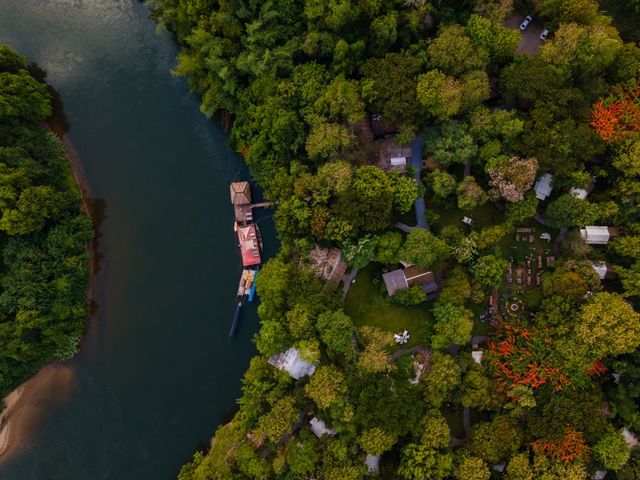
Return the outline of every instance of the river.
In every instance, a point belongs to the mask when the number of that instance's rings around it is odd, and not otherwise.
[[[233,215],[229,199],[228,182],[249,175],[240,158],[229,150],[223,131],[199,113],[198,100],[188,93],[185,80],[170,77],[178,49],[168,32],[158,33],[146,7],[135,0],[4,0],[0,1],[0,43],[7,43],[47,72],[46,80],[60,94],[69,128],[67,139],[78,153],[92,197],[104,204],[104,217],[99,230],[100,268],[95,278],[94,299],[98,306],[88,323],[88,331],[79,354],[65,365],[66,391],[62,402],[39,402],[42,418],[21,444],[21,450],[0,466],[1,480],[171,480],[197,447],[209,441],[216,427],[233,415],[243,373],[255,349],[250,339],[258,328],[254,304],[245,309],[236,338],[228,339],[241,263],[232,231]],[[261,212],[267,255],[273,255],[277,243],[268,212]]]

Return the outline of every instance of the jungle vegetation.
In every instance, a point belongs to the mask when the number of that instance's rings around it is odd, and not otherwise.
[[[81,209],[80,194],[60,139],[46,128],[44,121],[52,115],[52,97],[46,85],[35,78],[26,59],[0,44],[0,353],[0,397],[6,394],[46,364],[73,356],[80,340],[88,311],[86,299],[89,271],[89,254],[87,244],[93,236],[92,222]]]
[[[191,90],[202,98],[201,111],[210,117],[223,113],[232,119],[230,140],[276,207],[275,221],[283,246],[278,256],[266,262],[258,281],[261,328],[255,339],[258,351],[245,375],[237,415],[217,431],[208,451],[196,453],[179,475],[180,480],[279,479],[355,480],[366,476],[365,455],[380,455],[380,478],[487,480],[580,480],[604,470],[621,480],[640,477],[640,455],[629,447],[621,432],[640,433],[638,373],[640,336],[640,49],[623,38],[594,0],[481,1],[413,0],[152,0],[153,15],[159,23],[175,33],[182,47],[174,73],[187,77]],[[316,245],[340,248],[352,268],[372,264],[392,270],[402,259],[441,274],[445,285],[435,301],[410,288],[395,304],[427,309],[431,323],[419,332],[425,369],[415,384],[414,356],[394,348],[392,332],[369,325],[356,324],[344,313],[342,299],[309,269],[308,254]],[[519,226],[540,221],[555,233],[561,253],[542,277],[537,296],[527,299],[528,316],[502,318],[492,326],[481,364],[471,358],[471,339],[479,313],[502,288],[508,260],[503,248]],[[424,135],[422,183],[407,175],[380,170],[372,156],[370,126],[381,121],[402,146]],[[514,7],[533,15],[553,32],[533,55],[519,55],[520,31],[502,26]],[[267,363],[268,358],[293,346],[318,367],[312,376],[295,380]],[[431,232],[420,228],[406,235],[393,227],[412,213],[412,203],[424,195]],[[587,225],[615,226],[621,234],[604,247],[587,245],[578,231]],[[469,229],[445,222],[450,215],[495,209],[495,221]],[[541,201],[531,191],[537,178],[546,173],[554,175],[553,193]],[[608,261],[619,277],[612,281],[599,279],[592,262]],[[315,437],[307,421],[318,416],[336,435]],[[455,422],[466,411],[473,412],[473,423],[459,433]],[[587,199],[572,194],[577,188],[589,191]]]

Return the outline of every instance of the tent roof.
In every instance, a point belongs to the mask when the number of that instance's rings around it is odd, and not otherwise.
[[[539,178],[536,183],[534,187],[535,194],[538,199],[543,200],[547,198],[551,194],[552,188],[553,175],[546,173]]]

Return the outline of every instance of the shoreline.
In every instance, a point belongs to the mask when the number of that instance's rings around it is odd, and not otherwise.
[[[50,407],[68,400],[74,375],[73,369],[69,366],[61,363],[54,363],[44,367],[36,374],[13,391],[3,399],[6,408],[0,415],[0,463],[8,461],[17,453],[27,446],[29,439]]]
[[[50,408],[69,400],[74,374],[73,368],[66,362],[54,362],[43,367],[31,377],[2,399],[5,408],[0,412],[0,464],[4,463],[27,446],[28,441]],[[100,256],[98,252],[99,226],[103,218],[103,208],[100,202],[92,198],[84,168],[73,145],[67,137],[64,127],[59,122],[59,112],[55,112],[51,118],[42,123],[42,127],[54,133],[59,139],[64,150],[81,197],[81,208],[91,219],[94,229],[94,238],[85,246],[91,257],[89,263],[89,280],[86,292],[86,300],[88,308],[84,331],[77,348],[82,347],[87,336],[89,324],[97,307],[94,300],[95,278],[100,268]]]

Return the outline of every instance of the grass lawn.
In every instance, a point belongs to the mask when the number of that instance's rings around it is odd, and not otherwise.
[[[513,283],[503,282],[499,292],[508,297],[516,297],[522,300],[529,309],[533,309],[542,298],[541,287],[536,286],[536,275],[538,271],[537,262],[538,255],[542,256],[542,273],[549,270],[546,260],[547,256],[553,256],[553,243],[559,231],[541,225],[534,220],[519,226],[533,228],[534,241],[522,240],[531,234],[519,235],[520,240],[516,241],[516,233],[504,237],[500,245],[505,259],[512,261],[513,269]],[[515,281],[515,273],[517,268],[522,268],[526,279],[527,258],[531,258],[532,281],[530,285],[517,285]],[[550,242],[539,239],[540,233],[549,232],[552,238]]]
[[[473,210],[469,211],[465,211],[453,206],[448,207],[444,207],[436,205],[428,205],[428,208],[439,215],[439,220],[434,228],[438,234],[444,227],[452,225],[460,227],[463,231],[467,232],[468,228],[461,220],[466,216],[472,218],[474,222],[473,229],[479,230],[485,227],[495,225],[503,222],[503,214],[497,210],[491,202],[488,202],[483,205],[477,207]]]
[[[432,317],[427,303],[411,307],[404,307],[391,304],[387,296],[380,293],[380,286],[382,282],[380,266],[376,264],[370,264],[360,271],[356,278],[356,283],[352,285],[345,301],[345,311],[352,319],[356,326],[369,325],[394,333],[399,333],[406,329],[412,337],[407,344],[398,348],[415,345],[421,343],[431,329]]]

